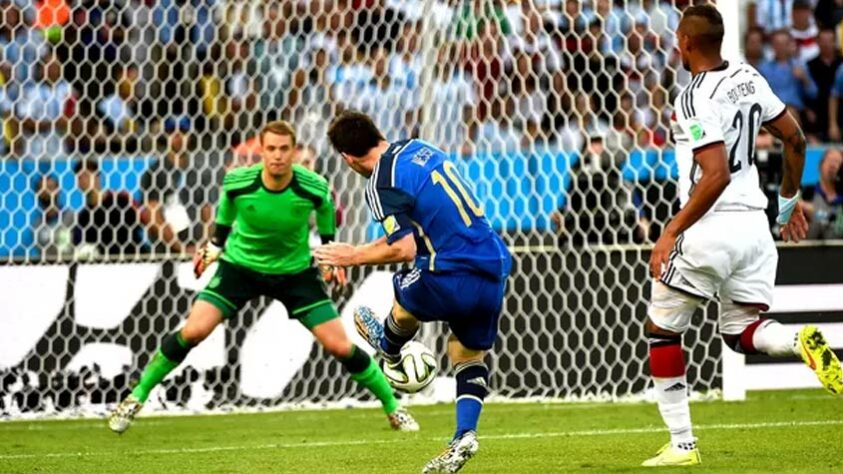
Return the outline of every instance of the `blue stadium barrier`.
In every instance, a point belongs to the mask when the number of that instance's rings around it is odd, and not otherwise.
[[[529,154],[482,153],[467,159],[455,154],[451,157],[463,176],[473,183],[476,196],[484,204],[487,216],[495,229],[501,231],[534,230],[541,231],[550,229],[550,214],[566,204],[566,195],[572,180],[571,171],[580,159],[577,154],[549,149],[541,149]],[[83,195],[77,188],[73,170],[74,160],[53,163],[6,159],[0,162],[0,256],[37,256],[37,252],[23,250],[32,245],[31,225],[38,213],[33,185],[42,174],[53,174],[58,178],[62,191],[61,200],[67,208],[77,212],[83,206]],[[140,180],[145,170],[155,162],[155,157],[106,157],[99,161],[104,189],[129,192],[136,200],[140,199]],[[622,168],[623,178],[629,181],[663,180],[678,177],[674,150],[636,150],[631,153]],[[819,179],[819,163],[825,148],[813,147],[807,150],[802,186],[816,185]],[[369,225],[367,233],[369,238],[375,238],[383,234],[375,222]]]
[[[53,163],[43,161],[0,159],[0,229],[0,256],[24,256],[37,257],[37,250],[31,249],[33,242],[32,226],[39,213],[34,188],[36,181],[45,174],[50,174],[56,177],[59,182],[61,192],[60,201],[64,207],[75,212],[82,208],[84,200],[83,194],[77,187],[73,167],[78,160],[57,161]],[[158,158],[148,157],[108,157],[98,160],[103,189],[117,191],[128,191],[137,201],[140,197],[140,181],[144,172]]]
[[[678,178],[678,172],[674,150],[636,150],[630,153],[629,157],[624,163],[622,170],[624,179],[628,181],[635,181],[664,180],[669,177],[674,179]],[[807,149],[803,176],[801,182],[802,186],[812,186],[817,184],[819,180],[819,164],[825,149],[824,147],[812,147]]]
[[[812,147],[807,149],[804,170],[801,183],[803,187],[806,186],[813,186],[818,184],[820,175],[819,170],[819,165],[826,148],[824,147]]]
[[[635,150],[630,153],[628,158],[624,163],[622,169],[623,178],[628,181],[641,181],[674,179],[678,178],[678,168],[676,162],[674,150]]]

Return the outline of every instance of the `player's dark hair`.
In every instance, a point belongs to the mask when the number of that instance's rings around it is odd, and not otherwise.
[[[265,134],[270,133],[283,136],[291,136],[293,145],[296,145],[296,135],[294,127],[289,122],[282,120],[276,120],[266,124],[260,133],[260,141],[263,142],[263,138]]]
[[[338,152],[357,157],[363,157],[373,148],[377,147],[380,142],[386,139],[369,116],[363,113],[351,110],[347,110],[342,112],[332,120],[328,130],[328,138],[332,145]]]
[[[722,16],[715,6],[709,4],[697,5],[687,7],[683,12],[683,19],[694,17],[705,19],[708,27],[701,31],[696,31],[693,36],[704,46],[710,46],[712,50],[720,50],[724,34],[724,26]]]

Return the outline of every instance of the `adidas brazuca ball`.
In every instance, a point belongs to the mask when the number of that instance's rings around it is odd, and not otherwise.
[[[400,359],[397,363],[382,362],[382,368],[385,375],[392,386],[399,391],[407,393],[415,393],[427,387],[435,378],[438,367],[435,357],[431,350],[421,343],[416,341],[409,341],[402,349],[400,353]]]

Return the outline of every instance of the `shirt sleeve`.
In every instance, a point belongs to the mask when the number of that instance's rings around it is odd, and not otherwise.
[[[414,198],[407,193],[395,187],[377,187],[372,179],[367,187],[366,200],[370,210],[375,219],[380,223],[390,244],[413,232],[413,225],[409,215],[414,206]]]
[[[691,86],[682,93],[676,100],[677,111],[676,116],[678,125],[687,137],[692,149],[696,150],[718,142],[725,142],[721,124],[720,116],[716,109],[716,102],[713,102],[701,92],[696,90]]]
[[[228,193],[223,190],[220,194],[217,207],[215,223],[218,225],[231,226],[236,218],[236,208],[232,200],[229,198]]]
[[[323,240],[333,240],[336,233],[336,229],[337,225],[336,220],[336,207],[333,198],[333,194],[329,186],[323,198],[321,204],[316,210],[316,217],[317,229]]]

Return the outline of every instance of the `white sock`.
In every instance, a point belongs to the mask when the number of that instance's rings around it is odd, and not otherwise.
[[[663,419],[671,434],[671,442],[674,447],[687,450],[695,449],[695,440],[692,431],[687,383],[685,375],[679,377],[663,378],[653,378],[659,410]]]
[[[773,356],[780,357],[794,355],[800,355],[799,347],[797,343],[798,337],[798,332],[795,332],[776,321],[768,319],[762,322],[756,329],[753,335],[753,345],[759,352]]]

